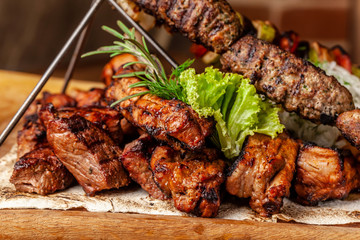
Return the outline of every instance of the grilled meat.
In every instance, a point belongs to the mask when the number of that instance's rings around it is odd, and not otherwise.
[[[17,152],[18,158],[22,157],[25,154],[45,144],[47,144],[46,135],[46,129],[44,125],[40,121],[37,113],[27,116],[25,116],[25,122],[22,129],[18,131],[17,140],[18,145]]]
[[[221,60],[224,70],[242,74],[250,79],[255,86],[258,92],[263,93],[272,100],[283,105],[286,110],[290,112],[296,111],[303,117],[318,123],[333,124],[337,116],[345,111],[354,110],[354,105],[352,97],[348,90],[339,83],[335,77],[326,75],[324,71],[314,66],[305,60],[301,59],[290,53],[285,51],[274,45],[250,36],[245,36],[232,45],[230,50],[222,56]]]
[[[41,120],[42,120],[46,126],[50,120],[53,120],[53,118],[69,118],[75,115],[80,116],[84,118],[106,131],[115,142],[117,144],[121,144],[123,141],[123,135],[120,123],[120,116],[119,112],[113,109],[105,107],[96,107],[74,108],[64,108],[57,110],[51,105],[44,105],[39,112]]]
[[[114,57],[104,66],[101,77],[102,81],[104,82],[106,86],[109,86],[112,82],[114,80],[113,77],[119,74],[123,74],[131,72],[135,70],[140,70],[141,68],[140,66],[136,64],[129,66],[125,69],[123,68],[124,64],[131,62],[137,62],[138,60],[134,55],[128,54],[122,54]]]
[[[204,217],[216,217],[220,204],[220,187],[224,180],[224,176],[225,162],[219,158],[217,151],[214,149],[204,149],[203,152],[197,153],[189,152],[181,153],[168,146],[160,146],[155,149],[151,158],[151,168],[154,174],[154,179],[165,194],[172,196],[175,206],[178,210]]]
[[[360,150],[360,109],[355,109],[355,110],[342,113],[337,119],[336,124],[337,127],[341,132],[346,139],[354,146],[358,149]]]
[[[56,107],[60,108],[66,106],[75,106],[76,104],[75,100],[68,96],[64,94],[51,94],[47,92],[43,92],[43,98],[35,101],[31,104],[29,108],[26,112],[24,116],[24,124],[22,130],[19,131],[17,137],[18,148],[17,150],[18,158],[31,151],[47,143],[46,136],[46,131],[45,127],[39,118],[38,112],[42,105],[49,103],[53,103]]]
[[[303,144],[300,148],[296,166],[296,173],[294,187],[297,197],[297,201],[305,205],[316,205],[318,202],[330,199],[341,199],[347,197],[350,191],[356,188],[360,187],[359,175],[356,169],[354,158],[351,155],[347,156],[342,155],[338,150],[320,147],[312,144]]]
[[[148,134],[144,134],[135,140],[125,146],[121,159],[122,163],[124,167],[128,172],[131,179],[138,183],[144,190],[148,192],[150,196],[159,199],[163,200],[168,198],[157,185],[154,180],[152,172],[150,168],[150,159],[153,151],[157,144],[155,140]]]
[[[239,38],[242,33],[243,28],[237,15],[228,3],[224,0],[191,0],[187,1],[145,0],[132,0],[136,3],[148,13],[155,16],[159,22],[164,22],[174,30],[177,30],[186,36],[191,40],[197,43],[201,44],[218,53],[221,53],[225,51]]]
[[[104,130],[82,117],[77,115],[74,115],[69,118],[54,118],[47,122],[47,138],[50,145],[53,149],[56,155],[70,172],[71,172],[87,194],[91,196],[102,190],[123,187],[129,184],[130,180],[120,161],[121,150],[106,133]]]
[[[147,94],[142,96],[134,97],[128,100],[122,102],[117,106],[122,114],[129,122],[147,132],[158,140],[167,142],[178,149],[182,147],[192,150],[197,150],[203,148],[205,143],[205,137],[209,136],[213,127],[213,121],[208,119],[200,119],[197,113],[192,110],[188,105],[178,100],[166,100],[150,94]],[[130,85],[140,81],[138,78],[123,78],[121,79],[116,79],[107,89],[105,94],[108,101],[113,102],[117,100],[141,92],[148,90],[143,87],[129,88]]]
[[[264,216],[269,216],[280,211],[283,203],[283,198],[289,196],[291,183],[295,169],[295,163],[298,150],[298,144],[284,133],[282,133],[276,138],[272,139],[271,137],[260,134],[249,136],[238,159],[234,163],[230,170],[226,182],[226,189],[230,194],[235,195],[241,198],[250,198],[250,205],[253,210]]]
[[[104,94],[104,89],[97,88],[93,88],[88,91],[76,90],[75,91],[75,97],[74,97],[77,103],[77,107],[100,107],[98,106],[104,107],[108,106],[107,102],[105,101]]]
[[[43,97],[41,100],[41,105],[45,105],[51,103],[55,108],[70,107],[75,107],[77,103],[76,103],[75,99],[74,99],[69,96],[65,94],[53,94],[46,92],[43,93]]]
[[[11,177],[10,182],[15,185],[16,191],[35,193],[43,195],[50,194],[58,190],[66,189],[68,187],[73,183],[75,179],[59,160],[55,155],[51,148],[47,146],[43,146],[29,152],[22,156],[15,164],[13,173]]]

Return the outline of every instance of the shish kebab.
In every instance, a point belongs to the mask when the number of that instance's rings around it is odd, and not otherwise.
[[[258,91],[277,103],[282,104],[285,110],[292,112],[296,112],[302,117],[317,123],[334,124],[337,116],[344,112],[354,110],[354,103],[350,92],[337,81],[335,77],[326,75],[324,71],[308,62],[271,44],[246,34],[248,30],[241,23],[236,13],[226,1],[202,1],[198,0],[188,1],[171,1],[159,0],[155,1],[145,0],[132,0],[146,12],[156,17],[159,22],[163,22],[175,31],[179,31],[193,41],[200,44],[217,53],[222,53],[221,62],[225,70],[241,74],[250,79]]]

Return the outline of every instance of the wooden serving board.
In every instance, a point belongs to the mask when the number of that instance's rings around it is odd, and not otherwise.
[[[216,219],[209,219],[186,217],[167,216],[121,213],[99,213],[76,210],[61,211],[55,210],[15,209],[9,210],[0,210],[0,238],[21,239],[110,239],[136,239],[140,238],[151,239],[257,239],[350,239],[358,239],[360,235],[360,224],[352,224],[340,226],[321,226],[290,223],[266,223],[250,221],[243,221]],[[30,74],[20,73],[0,70],[0,132],[2,131],[36,84],[41,76]],[[72,80],[69,87],[70,91],[75,88],[85,89],[104,86],[99,82],[92,82]],[[52,78],[43,90],[54,92],[59,92],[63,83],[63,79]],[[0,158],[14,144],[17,131],[13,131],[7,141],[0,148]]]

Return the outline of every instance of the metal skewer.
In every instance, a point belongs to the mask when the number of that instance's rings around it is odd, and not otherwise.
[[[64,78],[65,82],[62,90],[63,94],[65,92],[72,75],[78,58],[90,27],[89,23],[92,18],[101,4],[105,0],[93,0],[90,8],[71,36],[57,55],[37,84],[22,105],[6,127],[0,136],[0,147],[24,114],[30,105],[34,100],[42,89],[54,71],[56,67],[79,34],[81,34],[79,38],[71,59],[66,73]],[[135,29],[142,34],[147,41],[155,48],[157,52],[161,54],[169,63],[175,69],[178,65],[154,39],[137,23],[130,17],[126,13],[114,0],[107,0]]]
[[[156,50],[158,52],[168,61],[173,68],[177,68],[178,65],[174,59],[170,56],[167,53],[148,33],[136,22],[129,16],[126,13],[114,0],[108,0],[108,1],[116,10],[120,12],[123,17],[142,35]]]
[[[56,67],[60,61],[72,44],[77,37],[86,26],[93,15],[99,7],[103,0],[95,0],[94,4],[90,8],[82,20],[68,40],[60,51],[55,58],[46,71],[35,87],[9,123],[0,136],[0,146],[1,146],[23,115],[27,109],[36,97],[48,80],[52,74]]]
[[[65,93],[70,80],[71,79],[76,65],[78,60],[85,41],[87,37],[91,24],[93,17],[93,15],[90,21],[89,19],[89,23],[86,26],[82,31],[79,37],[77,42],[72,56],[66,72],[64,78],[65,82],[62,89],[62,93]],[[91,6],[94,5],[95,1],[96,0],[92,0]]]

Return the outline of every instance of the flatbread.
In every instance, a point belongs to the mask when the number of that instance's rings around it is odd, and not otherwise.
[[[16,145],[14,145],[10,151],[0,159],[0,209],[12,209],[16,208],[39,209],[49,209],[66,210],[83,208],[91,212],[113,212],[136,213],[162,215],[185,216],[191,216],[175,209],[171,200],[167,201],[161,201],[149,197],[147,193],[135,184],[120,190],[114,190],[103,192],[93,197],[86,196],[83,190],[79,185],[71,187],[69,189],[45,196],[34,194],[16,192],[14,187],[9,181],[16,158]],[[288,199],[284,199],[284,205],[280,214],[273,215],[272,218],[264,218],[252,211],[245,200],[240,200],[235,198],[225,199],[220,208],[217,218],[239,220],[250,220],[267,222],[288,221],[310,224],[330,225],[356,223],[360,221],[360,194],[351,194],[346,200],[336,200],[324,202],[315,207],[302,206]]]

